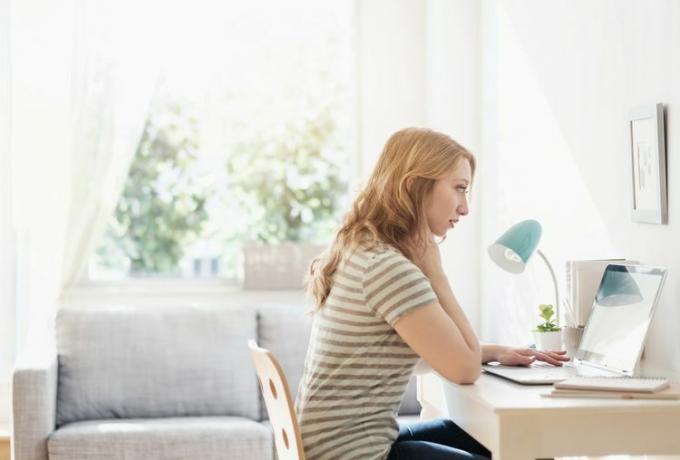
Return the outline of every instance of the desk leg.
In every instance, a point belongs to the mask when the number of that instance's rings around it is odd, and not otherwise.
[[[546,460],[551,458],[533,448],[531,442],[521,441],[518,442],[519,438],[522,438],[522,435],[514,434],[507,432],[512,430],[505,429],[500,438],[498,448],[498,454],[493,456],[494,460],[498,459],[505,460]]]

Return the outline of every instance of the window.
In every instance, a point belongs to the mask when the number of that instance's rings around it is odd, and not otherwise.
[[[236,284],[240,276],[241,248],[247,242],[274,244],[287,241],[328,243],[346,205],[352,141],[353,71],[352,2],[321,2],[310,0],[298,0],[289,2],[259,1],[251,2],[199,3],[188,10],[165,11],[176,31],[159,52],[163,70],[129,174],[116,209],[90,263],[89,278],[95,280],[159,277],[188,278],[219,278]]]

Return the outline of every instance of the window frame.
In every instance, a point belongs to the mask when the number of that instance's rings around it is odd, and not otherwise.
[[[81,272],[73,286],[64,289],[62,299],[78,302],[91,296],[98,298],[113,298],[123,295],[135,295],[157,297],[169,297],[180,294],[192,294],[214,298],[249,292],[259,292],[263,293],[278,292],[269,290],[251,291],[244,289],[242,282],[220,278],[184,278],[174,277],[140,278],[129,277],[124,279],[110,280],[94,280],[89,278],[89,270],[86,266]],[[348,192],[351,196],[359,188],[363,177],[362,128],[361,80],[359,28],[360,30],[360,17],[357,1],[352,4],[351,35],[350,47],[353,54],[353,68],[349,71],[353,77],[348,84],[349,115],[351,119],[347,145],[349,166],[348,183]]]

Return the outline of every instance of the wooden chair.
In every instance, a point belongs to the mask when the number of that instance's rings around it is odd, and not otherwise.
[[[248,344],[257,372],[260,388],[274,433],[275,443],[278,460],[305,460],[304,450],[300,430],[286,377],[282,368],[278,361],[269,350],[259,347],[254,340],[249,340]]]

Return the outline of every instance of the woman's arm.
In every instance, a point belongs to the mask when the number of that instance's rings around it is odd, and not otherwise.
[[[482,344],[482,363],[486,363],[494,361],[498,361],[499,351],[500,346],[493,344]]]
[[[426,247],[422,248],[415,262],[428,279],[437,297],[438,301],[405,314],[395,325],[395,329],[408,345],[436,371],[445,378],[459,384],[472,383],[476,380],[481,372],[482,352],[481,346],[469,322],[454,295],[442,268],[438,246],[429,240]]]
[[[560,366],[565,362],[569,361],[570,358],[565,351],[549,351],[537,350],[530,348],[518,348],[492,344],[484,344],[482,347],[482,362],[487,363],[492,361],[496,361],[503,365],[516,366],[527,366],[536,361],[542,361],[556,366]]]
[[[439,273],[431,275],[429,279],[442,308],[458,327],[471,351],[479,355],[480,362],[482,362],[482,348],[470,323],[459,304],[450,286],[447,278],[442,269]]]
[[[445,378],[458,384],[469,384],[474,383],[481,373],[481,350],[473,334],[474,341],[477,343],[477,347],[470,347],[460,328],[449,316],[438,302],[434,302],[425,306],[417,308],[403,315],[394,325],[396,331],[411,348],[438,373]]]
[[[497,361],[507,365],[528,365],[538,359],[559,366],[570,359],[562,352],[542,352],[525,348],[515,348],[492,344],[484,345],[480,344],[473,329],[453,293],[447,278],[443,270],[438,246],[429,240],[427,243],[414,262],[428,278],[439,301],[439,312],[424,312],[417,316],[418,311],[408,314],[396,324],[395,328],[400,335],[422,359],[444,377],[457,383],[473,383],[481,371],[481,363]]]

